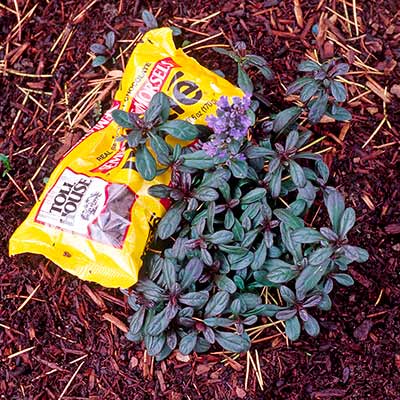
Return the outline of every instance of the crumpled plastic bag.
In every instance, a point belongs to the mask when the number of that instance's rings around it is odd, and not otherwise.
[[[166,203],[149,195],[146,190],[154,184],[170,184],[170,172],[166,172],[150,182],[143,180],[135,168],[134,151],[115,139],[125,131],[112,120],[111,112],[115,109],[143,113],[155,93],[161,91],[173,100],[169,119],[184,119],[192,123],[204,124],[206,116],[215,113],[216,102],[222,94],[229,97],[243,96],[242,91],[219,76],[203,67],[195,60],[184,53],[182,49],[176,49],[172,37],[172,31],[168,28],[159,28],[146,33],[131,55],[112,106],[75,146],[66,153],[53,172],[42,194],[24,222],[16,230],[10,240],[9,247],[10,255],[26,252],[43,254],[63,269],[83,279],[96,282],[106,287],[119,287],[126,288],[136,283],[144,254],[153,237],[156,224],[166,211]]]

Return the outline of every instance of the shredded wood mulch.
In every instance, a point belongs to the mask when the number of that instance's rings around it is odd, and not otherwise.
[[[210,2],[198,1],[133,1],[123,0],[57,1],[10,0],[0,2],[0,152],[9,156],[13,168],[0,182],[0,399],[282,399],[400,399],[400,243],[399,131],[400,127],[400,21],[397,0],[284,0]],[[324,123],[316,128],[316,134],[324,138],[318,145],[334,174],[333,180],[346,195],[347,202],[357,210],[358,220],[352,240],[370,252],[370,261],[352,268],[351,273],[356,282],[353,288],[340,290],[334,295],[332,312],[321,314],[322,333],[317,339],[306,337],[288,346],[279,325],[266,327],[257,338],[250,353],[232,357],[219,353],[187,357],[176,354],[158,365],[142,349],[124,338],[129,310],[122,294],[75,278],[38,256],[26,255],[11,258],[7,256],[8,238],[27,214],[61,155],[92,125],[109,105],[142,23],[140,16],[144,8],[151,8],[162,24],[173,24],[181,28],[192,43],[186,50],[210,69],[222,69],[230,80],[235,79],[232,63],[210,51],[211,45],[225,45],[243,39],[251,51],[267,58],[278,78],[271,84],[257,77],[273,112],[297,98],[284,99],[285,87],[297,77],[296,66],[303,58],[325,59],[337,55],[352,66],[344,81],[349,92],[348,108],[353,112],[353,122],[345,124]],[[118,35],[116,63],[109,68],[92,68],[89,47],[111,29]]]

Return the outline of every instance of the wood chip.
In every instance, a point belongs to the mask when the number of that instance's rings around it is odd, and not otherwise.
[[[102,318],[108,321],[117,327],[122,331],[126,334],[129,330],[127,326],[119,319],[113,315],[109,314],[110,313],[105,313]]]
[[[391,235],[395,235],[400,233],[400,224],[399,224],[393,223],[395,224],[390,224],[385,227],[384,229],[387,234]]]

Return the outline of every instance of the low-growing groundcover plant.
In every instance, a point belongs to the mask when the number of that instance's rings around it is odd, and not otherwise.
[[[304,125],[305,119],[315,125],[325,114],[340,121],[350,119],[351,115],[340,104],[347,98],[344,86],[334,78],[348,71],[343,63],[328,62],[323,64],[307,61],[301,63],[298,70],[313,74],[299,79],[287,89],[290,94],[299,91],[303,106],[291,107],[271,117],[269,122],[260,127],[256,117],[260,103],[252,99],[253,86],[244,68],[247,55],[227,54],[238,58],[240,86],[247,92],[243,98],[220,98],[216,115],[207,118],[208,128],[191,125],[183,121],[168,121],[170,101],[163,93],[155,94],[145,115],[114,111],[113,117],[120,125],[128,130],[123,138],[136,152],[137,169],[144,179],[150,180],[167,168],[172,169],[171,185],[154,185],[148,190],[152,196],[171,200],[171,206],[158,224],[155,241],[146,255],[138,283],[127,294],[130,307],[134,309],[127,338],[136,342],[144,341],[148,354],[161,361],[177,348],[183,354],[208,351],[215,343],[232,353],[249,350],[251,340],[245,329],[266,316],[285,321],[286,334],[290,340],[298,339],[303,328],[310,336],[316,336],[321,330],[316,316],[332,307],[330,294],[336,285],[349,286],[354,282],[347,271],[351,262],[364,262],[369,258],[366,251],[349,243],[347,235],[356,222],[354,209],[346,207],[341,193],[329,184],[329,171],[321,156],[306,150],[312,134]],[[316,202],[323,202],[329,218],[329,225],[317,228],[310,226],[310,211]],[[166,133],[185,140],[198,139],[189,146],[170,146],[165,140]],[[265,289],[280,294],[281,304],[265,304]]]

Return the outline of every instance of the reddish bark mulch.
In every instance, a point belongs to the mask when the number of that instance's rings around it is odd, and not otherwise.
[[[351,24],[352,38],[356,37],[356,25],[343,20],[343,1],[281,1],[277,0],[213,2],[189,1],[87,1],[10,1],[0,3],[0,63],[0,84],[0,152],[10,155],[13,168],[10,174],[29,199],[25,199],[7,177],[0,180],[0,399],[58,399],[62,393],[64,399],[327,399],[400,399],[400,311],[399,246],[400,224],[399,90],[400,26],[397,0],[356,1],[360,38],[343,41],[354,49],[344,49],[323,33],[324,29],[334,33],[342,44],[346,26]],[[286,105],[280,83],[287,84],[296,77],[296,67],[307,50],[317,49],[320,57],[341,53],[353,66],[352,71],[362,71],[357,64],[357,57],[380,73],[352,75],[365,88],[349,86],[351,99],[368,89],[373,91],[349,104],[355,117],[347,134],[342,125],[326,124],[316,130],[327,136],[322,147],[333,146],[326,158],[334,172],[333,183],[338,184],[359,216],[352,240],[369,251],[371,260],[362,265],[355,265],[350,271],[356,282],[353,288],[339,290],[333,295],[333,310],[321,315],[322,333],[316,340],[305,336],[288,348],[281,337],[256,345],[262,369],[265,390],[259,388],[254,372],[250,372],[248,390],[244,391],[246,358],[242,356],[235,362],[222,364],[220,355],[191,356],[189,363],[174,358],[154,365],[143,359],[143,348],[127,341],[122,331],[129,311],[121,294],[75,278],[38,256],[26,255],[11,258],[7,256],[8,239],[33,205],[34,195],[28,179],[39,194],[59,157],[59,147],[66,148],[82,134],[85,125],[76,126],[72,134],[65,127],[56,131],[58,123],[50,123],[65,110],[64,84],[68,82],[69,104],[74,105],[88,90],[88,80],[104,77],[105,72],[87,66],[70,82],[85,62],[90,44],[112,28],[124,39],[132,39],[141,24],[140,11],[151,6],[160,13],[160,22],[170,20],[182,26],[219,11],[212,19],[191,28],[212,35],[222,30],[231,41],[244,40],[250,50],[265,57],[278,77],[273,84],[262,82],[273,112]],[[232,79],[232,64],[208,49],[190,53],[207,67],[221,69]],[[378,88],[393,92],[386,103],[391,128],[385,124],[366,147],[362,147],[383,118],[382,97],[390,96]],[[59,61],[61,45],[49,51],[65,27],[74,31]],[[16,86],[49,92],[45,95],[30,93],[46,107],[47,113],[24,95]],[[57,63],[52,79],[17,75],[18,71],[37,75],[50,74]],[[23,19],[20,38],[15,10],[16,2]],[[109,90],[103,100],[103,111],[109,105],[112,94]],[[188,39],[194,41],[204,38],[186,31]],[[346,2],[350,20],[353,15],[352,1]],[[23,308],[18,309],[34,289],[34,295]],[[222,35],[211,43],[227,43]],[[317,23],[320,33],[316,38],[312,27]],[[92,125],[95,115],[91,112],[86,119]],[[294,8],[297,3],[301,6],[302,18]],[[371,90],[371,78],[377,85]],[[31,348],[19,356],[13,354]],[[89,5],[88,11],[78,16]],[[124,67],[117,63],[115,69]]]

